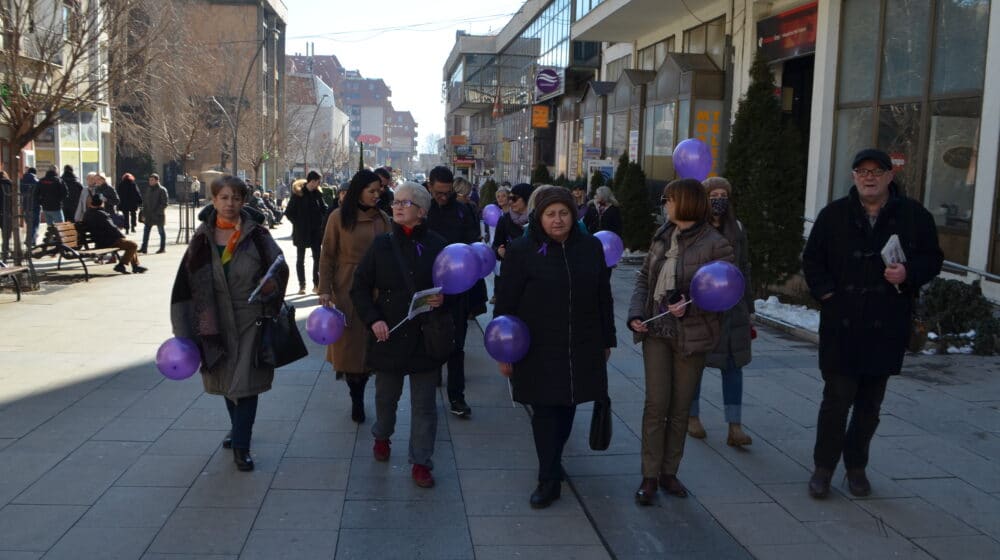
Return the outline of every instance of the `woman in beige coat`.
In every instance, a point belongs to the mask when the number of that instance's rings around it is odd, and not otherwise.
[[[376,236],[390,231],[390,219],[376,207],[381,187],[379,177],[371,171],[363,170],[354,175],[342,204],[332,213],[327,221],[320,254],[319,302],[325,306],[335,306],[346,315],[346,326],[342,337],[335,343],[328,346],[326,358],[334,368],[338,379],[343,377],[348,385],[352,402],[352,419],[359,424],[365,420],[363,397],[369,374],[365,365],[368,330],[356,313],[350,295],[355,270]]]

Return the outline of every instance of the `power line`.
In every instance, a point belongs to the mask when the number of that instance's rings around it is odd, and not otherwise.
[[[382,33],[396,31],[438,31],[449,27],[457,23],[475,23],[497,19],[503,17],[512,17],[514,13],[502,13],[492,15],[457,18],[452,20],[436,21],[379,28],[372,28],[360,30],[344,31],[333,31],[319,34],[296,36],[288,36],[287,39],[301,39],[330,38],[334,36],[347,35],[352,35],[362,33]]]

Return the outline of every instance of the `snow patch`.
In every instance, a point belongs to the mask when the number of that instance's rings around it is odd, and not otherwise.
[[[766,300],[759,299],[755,301],[755,312],[759,315],[799,327],[812,332],[818,332],[819,326],[819,312],[804,306],[781,303],[777,296],[771,296]]]

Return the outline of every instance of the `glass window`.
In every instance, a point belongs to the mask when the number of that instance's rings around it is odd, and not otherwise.
[[[925,72],[928,53],[928,29],[930,13],[930,3],[926,0],[888,0],[887,5],[884,45],[882,52],[881,96],[883,100],[921,95],[925,80]],[[863,70],[859,66],[849,72]]]
[[[937,29],[932,88],[932,94],[942,94],[960,92],[977,92],[982,90],[984,80],[990,4],[989,0],[941,0],[938,4],[935,19]]]
[[[646,115],[646,132],[644,140],[644,156],[672,156],[674,128],[674,103],[667,103],[647,108]]]
[[[674,142],[679,142],[689,138],[690,132],[690,100],[684,99],[685,100],[680,100],[678,109],[677,136]]]
[[[617,81],[625,69],[631,69],[631,56],[630,54],[623,57],[610,61],[607,66],[605,80],[608,81]]]
[[[583,119],[582,143],[586,147],[592,147],[598,144],[595,140],[594,131],[595,133],[595,117],[587,117]]]
[[[684,51],[687,53],[704,53],[706,48],[706,26],[703,25],[684,32]]]
[[[880,4],[869,0],[846,0],[844,6],[842,32],[842,43],[840,60],[839,101],[845,103],[871,100],[874,95],[875,67],[878,39]]]
[[[904,103],[883,106],[879,108],[877,147],[887,152],[894,161],[895,181],[907,194],[914,195],[919,184],[918,178],[923,166],[918,153],[921,113],[921,103]]]
[[[725,34],[726,28],[724,17],[711,21],[706,24],[706,46],[705,51],[712,60],[720,69],[724,68]]]
[[[839,198],[847,194],[853,184],[851,165],[854,156],[859,150],[871,146],[874,110],[869,107],[851,109],[841,109],[837,115],[836,136],[832,182],[832,199]]]
[[[936,225],[970,231],[976,180],[976,147],[979,141],[980,111],[981,99],[973,99],[938,101],[930,103],[930,118],[927,169],[924,192],[924,205],[934,216]]]

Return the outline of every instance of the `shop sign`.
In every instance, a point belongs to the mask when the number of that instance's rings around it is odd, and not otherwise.
[[[817,8],[818,2],[811,2],[771,17],[761,20],[757,24],[758,50],[770,63],[810,54],[816,51],[817,17]]]
[[[592,147],[588,146],[583,148],[583,159],[587,160],[594,159],[599,159],[602,151],[600,147]]]
[[[531,120],[533,128],[549,128],[549,109],[548,105],[534,105],[532,107]]]
[[[485,155],[485,145],[481,144],[475,144],[472,146],[473,150],[473,154],[474,158],[479,160],[484,159]]]
[[[720,150],[722,102],[717,100],[696,100],[694,110],[695,114],[694,123],[694,137],[704,142],[709,146],[712,156],[712,166],[709,176],[718,176],[719,150]]]
[[[540,67],[535,76],[535,101],[537,102],[561,95],[564,91],[564,79],[563,77],[564,69],[557,67]]]
[[[456,146],[454,151],[456,156],[463,158],[467,157],[471,157],[473,149],[472,146],[466,145],[460,145]]]
[[[468,144],[468,140],[466,136],[462,135],[454,135],[449,137],[449,144],[455,146]]]

